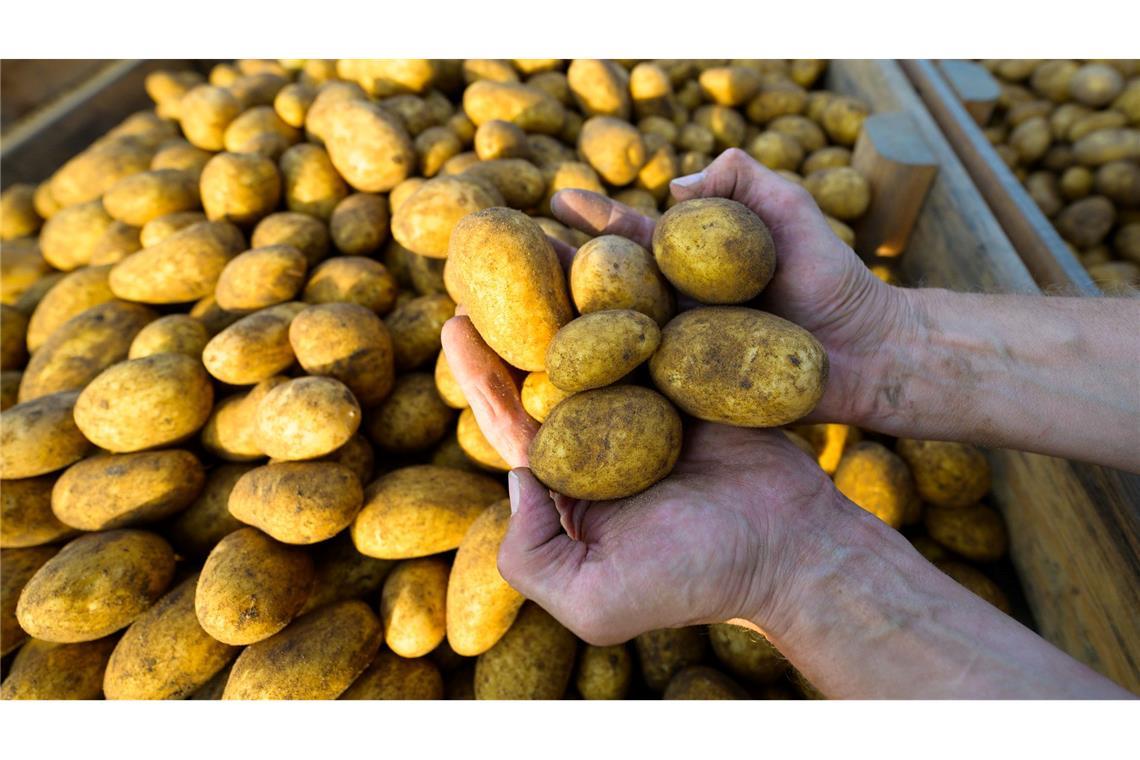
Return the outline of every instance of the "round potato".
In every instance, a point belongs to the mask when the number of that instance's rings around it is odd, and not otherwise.
[[[113,266],[108,280],[112,291],[116,296],[125,300],[155,304],[184,303],[212,295],[218,279],[229,260],[246,246],[241,232],[231,224],[223,222],[205,222],[186,227],[158,243],[128,256]]]
[[[828,215],[846,222],[857,220],[865,214],[871,199],[870,186],[866,179],[854,169],[847,167],[816,170],[804,179],[804,187],[810,192],[822,211]]]
[[[646,684],[652,691],[662,692],[676,674],[686,667],[700,663],[704,659],[707,648],[702,629],[698,627],[683,627],[653,630],[638,636],[634,641],[640,662],[642,674]]]
[[[709,625],[709,636],[713,651],[719,661],[737,677],[753,683],[768,684],[775,682],[785,674],[788,668],[788,663],[774,646],[762,635],[745,627],[729,623]]]
[[[456,413],[442,401],[435,387],[434,377],[430,374],[414,372],[406,374],[398,378],[389,396],[369,414],[366,427],[369,438],[383,450],[395,453],[410,453],[424,450],[436,444],[446,433]]]
[[[614,235],[604,235],[592,239],[579,248],[570,270],[569,284],[574,303],[580,313],[585,314],[610,309],[632,309],[647,315],[662,327],[672,316],[674,309],[673,298],[651,254],[633,241]]]
[[[854,146],[870,110],[867,104],[854,97],[840,96],[831,99],[823,109],[820,119],[820,123],[833,143],[849,147]]]
[[[324,137],[330,160],[341,176],[355,189],[362,192],[385,192],[409,176],[416,166],[416,156],[412,139],[399,119],[375,104],[361,100],[349,99],[334,103],[328,108],[329,130]]]
[[[521,391],[521,398],[524,408],[528,414],[539,422],[544,422],[556,405],[573,394],[564,391],[553,384],[546,372],[532,372],[525,378]]]
[[[697,665],[684,668],[671,679],[662,697],[667,700],[747,699],[747,692],[728,676],[712,668]]]
[[[70,271],[89,264],[96,245],[115,220],[105,210],[100,200],[65,207],[46,221],[40,235],[39,243],[43,259],[54,268],[64,271]]]
[[[240,225],[252,225],[275,210],[281,197],[282,186],[281,175],[271,159],[255,154],[220,153],[210,160],[203,169],[200,181],[201,201],[208,219],[215,221],[227,221]]]
[[[656,350],[660,342],[660,330],[654,320],[639,312],[631,310],[605,310],[584,315],[569,322],[556,333],[547,351],[546,370],[549,380],[561,390],[571,393],[603,387],[615,383],[649,358]]]
[[[324,262],[314,269],[302,294],[302,300],[308,303],[319,304],[346,302],[357,304],[379,314],[386,314],[394,307],[399,284],[383,264],[368,258],[357,256],[340,256]]]
[[[17,607],[17,616],[21,627],[35,638],[60,643],[72,643],[99,639],[125,627],[154,604],[168,587],[174,575],[175,554],[167,542],[153,533],[134,530],[115,530],[81,536],[70,542],[38,570],[23,589]]]
[[[1095,175],[1095,187],[1097,193],[1106,197],[1119,207],[1132,208],[1140,207],[1140,166],[1137,162],[1119,161],[1113,161],[1099,167]]]
[[[522,608],[510,629],[493,647],[479,656],[475,670],[475,698],[482,700],[527,699],[559,699],[564,695],[572,674],[577,642],[574,635],[544,610],[533,603],[526,603]]]
[[[224,147],[227,152],[255,154],[274,159],[300,140],[300,133],[298,129],[282,120],[272,106],[262,105],[247,109],[228,125],[223,135]]]
[[[225,146],[224,137],[226,128],[242,112],[242,106],[238,99],[226,89],[210,85],[200,85],[187,92],[179,101],[178,108],[180,125],[187,140],[196,147],[208,151],[221,151]]]
[[[311,84],[303,82],[293,82],[282,88],[277,94],[274,100],[273,108],[279,118],[288,125],[299,129],[304,127],[307,112],[315,99],[317,92],[316,87]]]
[[[586,160],[607,183],[617,186],[627,185],[636,179],[647,158],[646,147],[638,130],[626,121],[608,116],[593,116],[583,123],[578,142],[579,149]]]
[[[0,415],[0,476],[5,480],[28,478],[46,474],[66,467],[83,458],[91,448],[91,444],[76,424],[73,412],[79,393],[74,391],[46,395],[11,407]]]
[[[624,498],[645,490],[670,473],[680,453],[682,432],[680,416],[666,398],[651,390],[636,386],[617,386],[575,394],[556,406],[528,447],[530,464],[536,477],[553,490],[576,499],[601,500]]]
[[[291,246],[301,251],[309,266],[314,266],[328,257],[330,237],[327,227],[322,221],[307,213],[293,212],[277,212],[262,219],[255,228],[251,236],[250,247],[255,249],[271,246]]]
[[[211,376],[231,385],[252,385],[283,371],[293,364],[295,358],[288,336],[289,327],[296,315],[306,308],[306,304],[289,302],[268,308],[239,319],[212,338],[203,351],[202,362]]]
[[[257,407],[255,440],[259,448],[272,458],[284,460],[302,460],[323,456],[339,448],[350,439],[360,425],[361,415],[359,404],[347,386],[332,377],[301,377],[284,382],[271,390],[262,398]]]
[[[440,332],[444,323],[455,314],[455,302],[445,294],[430,294],[411,299],[403,304],[399,304],[383,319],[391,336],[395,366],[398,371],[415,370],[434,358],[441,349]]]
[[[294,146],[285,151],[280,160],[280,165],[285,203],[289,211],[308,214],[321,220],[328,221],[339,203],[348,196],[349,190],[325,149],[317,145],[303,143]]]
[[[192,145],[186,140],[173,140],[163,144],[155,153],[149,167],[151,171],[164,170],[180,170],[194,179],[196,188],[202,170],[213,154]]]
[[[446,259],[452,230],[460,219],[476,211],[502,205],[504,200],[497,190],[484,184],[459,177],[441,176],[424,183],[395,211],[392,221],[392,236],[405,248],[420,255]]]
[[[438,667],[426,658],[407,659],[387,651],[381,651],[373,661],[371,665],[339,698],[346,700],[379,700],[386,699],[409,700],[436,700],[444,698],[444,688],[442,676]]]
[[[996,511],[982,504],[976,504],[968,507],[930,507],[925,514],[925,526],[929,535],[941,544],[967,559],[982,562],[995,561],[1005,555],[1008,545],[1008,537],[1004,522]]]
[[[598,646],[588,645],[583,648],[579,657],[576,684],[579,693],[584,700],[617,700],[625,698],[630,688],[632,677],[632,657],[626,644],[610,646]]]
[[[289,544],[312,544],[332,538],[350,525],[362,506],[363,492],[358,477],[347,467],[333,461],[273,463],[247,472],[235,484],[229,496],[229,511],[238,520],[258,528],[279,541]]]
[[[44,547],[6,548],[0,552],[0,655],[5,656],[19,648],[28,638],[27,632],[21,627],[16,614],[17,606],[22,590],[39,569],[59,551],[59,547],[43,546]],[[19,483],[23,481],[11,481],[5,484],[5,490],[12,483]]]
[[[7,241],[36,235],[44,221],[35,210],[34,200],[35,186],[17,183],[0,193],[0,240]]]
[[[435,557],[404,560],[394,567],[385,579],[380,606],[381,617],[386,643],[395,654],[408,658],[422,657],[434,650],[446,636],[445,605],[450,567],[445,560]]]
[[[841,460],[834,476],[835,487],[855,504],[896,529],[902,526],[907,508],[916,498],[914,482],[905,462],[898,456],[882,445],[871,441],[863,441],[849,448]]]
[[[247,472],[253,469],[253,465],[235,464],[223,464],[210,469],[205,486],[196,500],[169,523],[166,529],[166,534],[182,557],[204,558],[223,537],[244,526],[228,510],[229,495],[237,481]]]
[[[982,451],[971,445],[951,442],[899,439],[896,448],[899,455],[905,460],[913,475],[918,494],[926,503],[942,507],[966,507],[977,503],[989,491],[991,483],[991,473],[988,461]]]
[[[346,255],[365,255],[377,251],[387,238],[389,230],[389,207],[382,197],[365,193],[357,193],[349,196],[336,205],[330,218],[330,234],[337,249]]]
[[[104,674],[108,659],[116,643],[116,638],[110,636],[93,641],[71,644],[62,644],[34,639],[26,643],[16,655],[0,688],[0,700],[98,700],[102,694]]]
[[[446,161],[462,152],[463,146],[459,138],[450,128],[442,126],[434,126],[426,129],[415,137],[414,144],[417,155],[417,164],[422,175],[429,178],[436,176],[441,170]]]
[[[766,131],[755,136],[751,141],[747,143],[746,150],[756,161],[773,170],[781,170],[794,171],[799,168],[803,160],[804,152],[798,141],[786,134],[772,131]]]
[[[852,154],[850,149],[839,146],[828,146],[815,151],[805,158],[801,168],[805,176],[819,169],[836,168],[850,166]]]
[[[1116,69],[1106,64],[1089,63],[1080,67],[1069,79],[1069,93],[1072,98],[1087,106],[1099,108],[1111,103],[1120,93],[1124,85],[1124,79]]]

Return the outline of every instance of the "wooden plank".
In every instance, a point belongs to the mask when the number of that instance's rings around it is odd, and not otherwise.
[[[1018,180],[1000,158],[981,130],[970,117],[934,64],[926,60],[912,60],[901,63],[934,118],[966,167],[975,184],[1039,286],[1048,293],[1095,296],[1102,293]]]
[[[1135,693],[1140,688],[1140,477],[1102,467],[1009,450],[993,450],[988,454],[994,471],[993,503],[1003,512],[1011,534],[1011,556],[1042,636]],[[902,110],[911,115],[939,162],[939,170],[901,263],[904,278],[913,285],[939,287],[964,291],[1041,292],[951,146],[896,63],[879,61],[834,61],[828,74],[831,88],[866,99],[876,111]]]
[[[5,60],[0,67],[0,130],[6,130],[24,118],[77,86],[94,75],[110,62],[103,60],[89,60],[71,59],[42,60],[28,59],[24,60]]]
[[[1001,88],[985,68],[971,61],[957,60],[943,60],[939,65],[942,73],[964,107],[976,124],[983,126],[989,121],[1001,95]]]

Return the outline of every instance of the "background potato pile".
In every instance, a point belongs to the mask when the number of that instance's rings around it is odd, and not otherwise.
[[[675,319],[676,299],[653,254],[619,237],[588,238],[550,218],[551,195],[571,186],[607,193],[655,217],[671,207],[668,180],[703,168],[719,151],[736,146],[809,188],[843,240],[871,200],[867,183],[848,163],[867,106],[818,89],[823,61],[242,60],[209,71],[156,71],[145,84],[155,108],[134,114],[39,184],[6,189],[0,210],[2,416],[0,454],[3,698],[457,698],[787,697],[816,694],[760,635],[730,624],[652,632],[619,647],[588,647],[500,578],[495,558],[510,517],[501,461],[483,437],[440,351],[440,326],[454,314],[457,282],[469,290],[488,267],[472,260],[464,277],[452,276],[456,228],[509,241],[481,252],[523,262],[521,312],[532,329],[494,347],[528,374],[521,388],[527,409],[540,421],[564,417],[596,430],[598,409],[632,399],[646,413],[628,416],[631,426],[676,433],[655,455],[675,459],[681,425],[669,400],[622,377],[655,352],[649,371],[660,386],[681,375],[669,397],[696,415],[700,378],[675,340],[717,341],[721,322],[741,341],[764,319],[737,306],[715,305]],[[1000,591],[965,560],[988,563],[1005,551],[1002,523],[979,501],[989,484],[983,458],[972,450],[901,441],[895,453],[840,426],[802,428],[800,442],[856,501],[894,526],[919,522],[920,501],[928,503],[920,546],[959,581],[1000,604]],[[665,273],[680,291],[717,304],[739,303],[771,276],[771,251],[758,250],[730,279],[745,292],[710,297],[684,249],[688,227],[709,216],[751,226],[758,221],[721,204],[677,208],[660,232]],[[564,281],[545,235],[582,248]],[[577,361],[600,334],[620,364]],[[715,413],[747,413],[747,397]],[[564,289],[535,287],[552,273]],[[581,411],[591,393],[603,403]]]
[[[1086,61],[1064,60],[991,60],[982,62],[998,79],[1002,89],[999,105],[984,133],[1091,275],[1094,281],[1109,294],[1135,294],[1140,288],[1140,66],[1133,60]]]

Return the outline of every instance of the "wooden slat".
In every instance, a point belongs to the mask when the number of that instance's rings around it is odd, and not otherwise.
[[[975,123],[982,127],[986,124],[994,111],[1001,94],[1001,88],[985,68],[971,61],[957,60],[940,61],[941,72]]]
[[[1011,534],[1011,555],[1042,636],[1132,691],[1140,691],[1140,477],[1097,466],[1007,450],[993,450],[989,454],[994,471],[993,501],[1005,515]],[[913,285],[940,287],[963,291],[1040,292],[985,200],[981,197],[957,155],[896,63],[879,61],[835,61],[830,70],[831,87],[866,99],[876,111],[901,110],[911,114],[939,163],[939,170],[901,263],[904,278]]]

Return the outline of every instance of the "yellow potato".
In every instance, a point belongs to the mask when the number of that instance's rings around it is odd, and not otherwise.
[[[562,390],[570,393],[603,387],[615,383],[649,358],[656,350],[660,342],[660,329],[650,317],[634,310],[606,310],[589,313],[573,320],[561,328],[551,342],[546,354],[546,371],[550,382]]]
[[[914,482],[905,462],[898,456],[882,445],[871,441],[863,441],[849,448],[841,460],[834,476],[834,481],[838,490],[854,503],[896,529],[902,526],[908,506],[916,499]]]
[[[289,544],[312,544],[332,538],[350,525],[362,505],[363,493],[359,479],[348,467],[333,461],[272,463],[245,473],[232,488],[228,503],[230,513],[240,521],[258,528],[279,541]]]
[[[204,558],[223,537],[244,526],[228,511],[228,498],[235,484],[244,474],[252,469],[253,465],[235,464],[221,464],[210,469],[204,488],[196,500],[169,523],[166,534],[182,557]]]
[[[329,130],[325,137],[326,147],[333,165],[344,179],[355,189],[362,192],[382,192],[392,189],[416,168],[416,157],[412,139],[400,120],[378,106],[361,100],[349,99],[334,103],[328,108]]]
[[[53,477],[36,477],[16,480],[4,480],[0,489],[0,548],[23,548],[55,543],[76,533],[73,529],[59,521],[52,511],[51,504],[52,489],[55,481]]]
[[[459,137],[450,128],[442,126],[434,126],[426,129],[415,137],[414,143],[419,171],[424,177],[434,177],[440,172],[446,161],[460,153],[463,147]]]
[[[1095,175],[1095,187],[1097,193],[1106,197],[1119,207],[1132,208],[1140,207],[1140,166],[1137,162],[1119,161],[1113,161],[1099,167]]]
[[[377,407],[371,411],[365,424],[369,438],[384,451],[396,453],[408,453],[421,451],[434,445],[445,435],[455,415],[454,410],[447,406],[440,397],[435,387],[434,377],[426,373],[413,372],[398,378],[389,396]]]
[[[1140,129],[1132,128],[1103,129],[1083,137],[1073,145],[1073,156],[1077,162],[1086,166],[1098,166],[1112,161],[1140,159]]]
[[[225,151],[232,153],[255,154],[272,159],[276,159],[291,146],[300,140],[300,131],[295,127],[285,122],[276,112],[273,106],[261,105],[246,110],[228,125],[223,136]]]
[[[290,245],[272,245],[250,249],[230,260],[222,271],[215,289],[215,297],[219,306],[228,311],[238,313],[247,313],[292,300],[298,293],[304,283],[307,265],[306,258],[300,250]]]
[[[785,134],[773,131],[767,131],[759,134],[747,143],[746,150],[756,161],[773,170],[795,171],[803,162],[804,152],[799,143],[793,138]]]
[[[394,565],[394,561],[368,557],[358,552],[353,545],[350,532],[346,530],[333,539],[315,546],[313,554],[316,570],[312,591],[302,609],[301,615],[335,602],[358,598],[376,599],[384,580]]]
[[[54,268],[64,271],[70,271],[89,264],[96,244],[115,220],[105,211],[101,201],[96,200],[70,206],[61,210],[46,221],[39,237],[39,244],[44,260]]]
[[[562,104],[542,90],[517,83],[482,80],[469,85],[464,91],[462,100],[463,110],[477,128],[488,122],[497,120],[511,123],[528,133],[556,134],[562,129],[565,117],[565,111]]]
[[[610,309],[632,309],[648,316],[662,327],[671,317],[674,310],[673,297],[650,253],[632,241],[616,235],[603,235],[589,241],[579,248],[570,270],[569,283],[574,303],[580,313],[585,314]]]
[[[241,74],[227,85],[227,89],[236,97],[240,104],[243,112],[262,106],[271,106],[279,90],[283,88],[287,82],[286,78],[276,73],[266,72]]]
[[[762,635],[747,628],[729,623],[709,625],[709,636],[713,651],[720,662],[737,677],[750,682],[768,684],[780,679],[787,671],[788,663],[774,646]]]
[[[277,94],[274,100],[273,108],[279,118],[288,125],[299,129],[304,127],[307,113],[316,97],[317,91],[313,85],[303,82],[293,82],[282,88]]]
[[[3,241],[0,259],[0,303],[14,305],[26,293],[38,284],[45,282],[53,271],[50,265],[43,259],[36,241],[29,239]]]
[[[435,383],[438,394],[445,404],[453,408],[462,410],[468,407],[468,403],[459,384],[453,374],[447,361],[445,353],[441,351],[437,358],[434,374]]]
[[[192,177],[196,186],[202,170],[213,154],[192,145],[187,141],[176,139],[163,143],[155,153],[149,167],[150,171],[165,170],[178,170]]]
[[[36,235],[44,221],[36,211],[34,203],[35,186],[18,183],[11,186],[0,194],[0,240],[7,241]]]
[[[305,302],[315,304],[326,304],[338,302],[347,302],[360,305],[378,314],[387,314],[394,305],[398,289],[397,281],[383,264],[361,256],[339,256],[324,262],[313,270],[301,296]]]
[[[721,152],[729,148],[743,146],[747,129],[747,125],[743,117],[734,109],[725,106],[715,105],[703,105],[692,114],[693,121],[709,130],[713,135],[717,151]]]
[[[372,96],[381,98],[408,93],[420,93],[426,91],[438,77],[442,76],[440,69],[441,61],[433,61],[425,59],[340,59],[336,65],[337,74],[342,79],[354,80]]]
[[[182,229],[158,243],[128,256],[113,266],[109,278],[111,290],[116,296],[125,300],[154,304],[184,303],[212,295],[218,279],[225,266],[232,257],[246,248],[243,237],[237,228],[226,222],[202,222]]]
[[[63,276],[57,284],[43,296],[25,324],[27,349],[33,353],[40,349],[59,328],[74,317],[92,307],[111,301],[114,297],[109,285],[110,266],[89,266],[74,271]],[[16,326],[23,315],[5,308],[5,321]],[[15,363],[5,359],[5,366]]]
[[[576,684],[579,693],[584,700],[616,700],[625,698],[631,685],[633,662],[628,646],[624,644],[610,646],[598,646],[588,645],[583,648],[579,657]]]
[[[1123,89],[1124,79],[1118,71],[1109,65],[1097,63],[1087,63],[1074,72],[1069,81],[1069,95],[1084,105],[1097,108],[1105,106],[1114,100]]]
[[[220,153],[210,160],[203,169],[200,181],[201,201],[208,219],[212,221],[226,221],[241,225],[252,225],[275,210],[281,197],[282,187],[281,175],[272,160],[255,154]]]
[[[328,221],[339,203],[348,197],[349,189],[324,148],[306,142],[289,148],[280,158],[280,166],[285,204],[290,211],[312,215],[318,219]]]
[[[195,210],[199,204],[198,182],[192,174],[175,169],[159,169],[134,174],[119,181],[106,192],[102,200],[105,209],[110,216],[127,224],[139,227],[154,219],[168,214]]]
[[[742,66],[727,66],[706,69],[699,75],[699,84],[706,97],[715,103],[725,106],[739,106],[749,101],[759,90],[763,81],[759,73],[752,69]]]
[[[311,374],[328,376],[343,382],[363,406],[372,406],[386,398],[394,385],[394,372],[392,340],[387,328],[379,318],[365,307],[349,303],[330,303],[306,308],[294,319],[289,330],[290,342],[301,366]]]
[[[382,197],[365,193],[357,193],[344,198],[334,209],[330,219],[330,234],[335,245],[342,253],[350,255],[362,255],[371,253],[379,249],[388,236],[389,218],[388,205]]]
[[[28,638],[27,632],[22,629],[16,615],[17,604],[22,590],[39,569],[59,551],[59,547],[43,546],[26,548],[4,548],[0,553],[0,655],[6,656],[21,646]],[[8,481],[4,486],[6,490],[11,483],[19,483],[23,481]]]
[[[268,308],[242,318],[220,332],[206,345],[201,359],[209,374],[223,382],[235,385],[252,385],[283,371],[293,364],[295,357],[288,339],[288,332],[292,319],[306,307],[303,303],[287,303]]]
[[[968,559],[981,562],[995,561],[1005,555],[1008,545],[1008,536],[1002,517],[994,510],[982,504],[963,507],[930,507],[925,514],[925,526],[929,535],[944,546]]]
[[[446,634],[445,615],[445,599],[448,587],[449,564],[438,556],[401,561],[395,566],[385,579],[380,605],[380,610],[386,644],[396,655],[408,658],[422,657],[434,650],[444,639]]]
[[[109,657],[116,644],[116,637],[110,636],[99,640],[72,644],[60,644],[34,639],[26,643],[15,656],[7,676],[0,688],[0,700],[96,700],[102,695],[104,672]]]
[[[260,401],[257,406],[255,440],[259,448],[272,458],[287,460],[311,459],[325,455],[339,448],[350,439],[360,425],[361,413],[357,400],[343,383],[331,377],[302,377],[287,381],[273,388]]]
[[[93,267],[116,263],[131,254],[141,249],[140,229],[119,221],[115,221],[107,229],[92,248],[90,263]]]
[[[820,115],[820,123],[833,143],[849,147],[854,146],[870,110],[867,104],[857,98],[846,96],[838,96],[830,99]]]
[[[381,651],[370,665],[339,698],[346,700],[377,700],[386,699],[409,700],[436,700],[444,698],[444,685],[439,669],[427,658],[406,659],[388,651]]]
[[[510,470],[510,464],[506,462],[486,438],[479,427],[473,412],[469,409],[464,409],[460,413],[456,431],[457,440],[461,448],[467,457],[484,468],[504,472]]]
[[[136,334],[130,345],[128,358],[136,359],[160,353],[178,353],[199,359],[210,336],[204,323],[187,315],[175,314],[154,320]]]
[[[454,315],[455,303],[445,294],[430,294],[411,299],[403,304],[398,304],[394,310],[385,317],[384,321],[391,335],[396,369],[400,371],[414,370],[435,358],[441,347],[440,332],[444,323]]]
[[[652,691],[663,692],[673,677],[684,668],[701,662],[704,658],[707,647],[700,628],[696,627],[684,627],[653,630],[638,636],[634,641],[641,665],[642,674],[646,684]]]
[[[504,201],[496,189],[464,178],[443,176],[434,178],[423,184],[395,210],[392,222],[392,235],[405,248],[420,255],[446,259],[452,230],[460,219],[476,211],[502,205]]]
[[[647,158],[646,147],[637,128],[623,120],[606,116],[594,116],[584,121],[578,143],[579,149],[586,160],[608,184],[619,186],[626,185],[636,179]]]
[[[492,120],[483,123],[476,129],[473,139],[474,150],[479,159],[483,161],[505,158],[513,158],[530,159],[530,150],[526,134],[519,126],[507,121]]]
[[[559,699],[564,695],[572,674],[577,642],[573,634],[539,606],[529,603],[523,606],[510,629],[492,648],[480,655],[476,663],[474,688],[476,700],[529,699]]]
[[[79,392],[73,391],[46,395],[11,407],[0,414],[0,476],[5,480],[34,477],[59,470],[83,458],[92,446],[76,424],[73,412]]]
[[[571,62],[567,70],[567,82],[581,112],[587,116],[602,115],[626,119],[630,117],[631,103],[629,89],[629,75],[614,61],[587,59],[576,59]]]
[[[863,216],[870,204],[871,198],[870,186],[866,179],[854,169],[846,167],[817,170],[806,177],[803,185],[812,195],[823,212],[842,221],[853,221]]]
[[[544,422],[556,405],[573,394],[564,391],[553,384],[546,372],[532,372],[525,378],[521,391],[521,398],[524,408],[530,416],[540,422]]]
[[[747,699],[747,692],[729,677],[722,673],[706,666],[695,665],[687,667],[676,674],[670,681],[662,697],[668,700]]]
[[[805,153],[809,154],[826,146],[827,140],[822,128],[808,117],[796,114],[788,114],[776,118],[768,123],[768,129],[786,134],[799,142]]]
[[[970,445],[950,442],[899,439],[896,448],[899,455],[905,460],[913,475],[917,491],[922,500],[935,506],[950,507],[965,507],[977,503],[989,491],[991,480],[989,463],[982,451]]]
[[[803,114],[808,101],[808,93],[796,83],[785,80],[763,83],[760,90],[747,104],[746,113],[749,120],[755,124],[762,125],[782,116]]]
[[[139,233],[139,241],[142,247],[145,248],[156,245],[181,230],[198,223],[207,221],[205,214],[199,211],[189,211],[165,215],[152,220],[142,227]]]
[[[71,159],[55,172],[49,180],[49,190],[52,201],[61,209],[95,201],[121,179],[132,174],[147,170],[156,148],[156,142],[141,135],[124,135],[114,136],[110,134]]]
[[[534,208],[540,204],[546,192],[546,181],[540,169],[529,161],[519,158],[502,158],[475,163],[458,176],[482,180],[494,186],[502,196],[504,204],[511,208],[523,210]]]
[[[210,85],[198,85],[179,99],[178,108],[181,129],[189,142],[197,148],[210,151],[221,151],[224,147],[224,136],[226,128],[242,112],[242,106],[238,99],[226,89]]]

